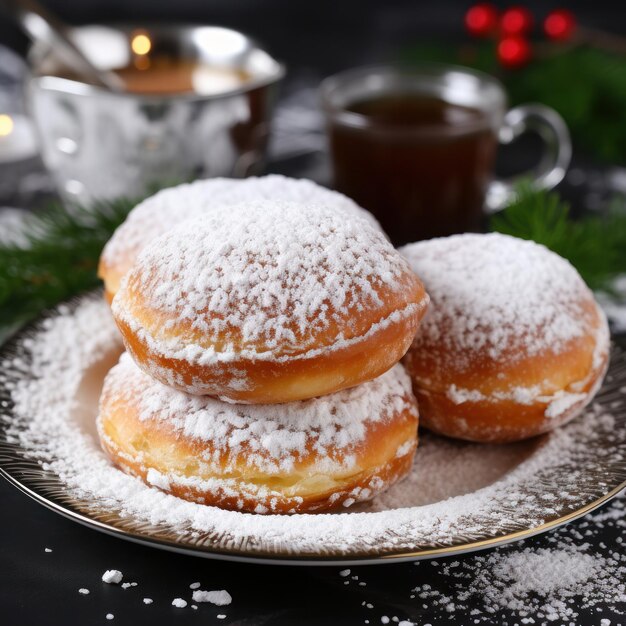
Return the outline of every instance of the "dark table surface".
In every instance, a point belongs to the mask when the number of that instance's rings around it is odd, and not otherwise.
[[[410,595],[416,586],[430,584],[440,595],[455,598],[465,583],[445,573],[447,563],[470,570],[484,565],[481,556],[469,555],[431,562],[352,567],[349,576],[341,576],[339,567],[298,567],[254,565],[196,558],[160,551],[116,539],[81,526],[45,509],[0,479],[0,625],[133,624],[237,624],[242,625],[341,624],[385,624],[384,616],[421,624],[473,624],[472,609],[484,612],[485,606],[480,596],[470,598],[464,611],[453,612]],[[459,17],[467,6],[466,2],[432,3],[417,10],[418,3],[398,1],[388,3],[352,2],[322,9],[312,2],[300,14],[291,3],[271,0],[276,19],[267,20],[267,11],[259,12],[260,2],[242,1],[238,15],[223,2],[207,4],[185,0],[176,4],[178,19],[218,21],[248,30],[269,43],[271,49],[301,72],[318,76],[364,60],[384,58],[401,40],[420,35],[459,35]],[[586,518],[544,535],[499,550],[503,553],[585,543],[587,554],[622,553],[626,522],[623,499],[604,506],[609,522]],[[108,3],[94,1],[78,5],[61,0],[49,4],[78,23],[110,18],[109,8],[115,5],[115,19],[138,18],[152,13],[155,18],[171,19],[174,4],[163,2]],[[178,596],[191,603],[190,583],[200,581],[203,589],[228,589],[234,600],[227,608],[201,604],[197,610],[175,608],[170,603]],[[576,625],[626,624],[626,606],[612,606],[601,602],[590,608],[581,610]],[[582,19],[607,27],[626,18],[623,10],[614,15],[608,7],[576,3]],[[317,179],[324,180],[324,162],[294,159],[271,168],[282,173],[304,175],[315,169]],[[138,583],[129,589],[103,583],[101,577],[105,569],[121,569],[125,581]],[[24,42],[6,22],[0,21],[0,38],[19,50]],[[512,613],[492,613],[483,623],[510,625],[525,623]],[[582,200],[577,188],[569,187],[564,191],[574,202]],[[327,27],[324,49],[314,31]],[[143,603],[145,596],[154,599],[150,606]],[[79,588],[89,588],[90,594],[79,594]],[[535,615],[535,625],[545,620]]]
[[[414,587],[428,583],[442,595],[455,598],[465,583],[443,573],[446,563],[474,568],[483,554],[450,557],[433,562],[351,567],[350,576],[340,576],[340,567],[301,567],[256,565],[195,558],[152,549],[104,535],[60,517],[34,502],[4,481],[0,481],[0,501],[2,505],[0,523],[0,623],[7,626],[24,625],[111,624],[115,625],[154,624],[221,624],[257,626],[309,624],[314,625],[346,625],[380,624],[383,616],[412,621],[416,624],[473,624],[470,609],[484,611],[484,604],[479,596],[469,599],[470,610],[452,613],[428,600],[411,597]],[[617,539],[625,534],[623,524],[590,521],[588,517],[555,531],[499,550],[505,553],[529,548],[551,548],[568,543],[589,543],[586,554],[623,550]],[[191,603],[190,584],[199,581],[203,589],[226,589],[233,597],[232,604],[223,608],[201,603],[197,610],[176,608],[171,605],[173,598],[180,597]],[[589,609],[582,610],[575,624],[583,626],[600,625],[602,619],[609,619],[612,626],[626,624],[625,605],[613,609],[599,602]],[[123,571],[125,581],[137,582],[137,586],[126,589],[101,582],[101,576],[107,568]],[[504,611],[489,615],[483,624],[519,625],[520,618]],[[619,512],[620,501],[603,507]],[[144,605],[144,597],[153,598],[153,605]],[[89,595],[79,594],[80,587],[89,589]],[[113,622],[106,619],[108,612],[114,615]],[[535,625],[545,621],[535,615]],[[570,622],[552,621],[553,626]]]

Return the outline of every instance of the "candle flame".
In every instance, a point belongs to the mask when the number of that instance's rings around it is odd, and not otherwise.
[[[152,44],[151,40],[147,35],[143,34],[137,34],[132,38],[131,43],[131,48],[134,53],[138,55],[146,55],[151,50]]]
[[[12,133],[14,126],[13,120],[10,116],[6,114],[2,114],[0,117],[0,137],[8,136]]]

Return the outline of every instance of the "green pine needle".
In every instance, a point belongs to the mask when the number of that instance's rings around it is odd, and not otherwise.
[[[593,216],[578,220],[574,220],[569,217],[569,205],[555,192],[535,191],[527,183],[518,187],[516,200],[502,212],[491,219],[490,229],[525,239],[530,239],[544,245],[570,261],[578,270],[589,286],[594,289],[610,290],[612,281],[617,275],[626,272],[626,207],[623,201],[616,198],[606,216]]]
[[[32,215],[27,221],[24,244],[0,244],[0,327],[13,326],[31,319],[43,310],[75,295],[99,285],[96,273],[99,256],[103,247],[114,231],[123,221],[136,202],[131,200],[121,200],[113,202],[99,204],[92,209],[74,208],[69,209],[60,204],[53,205],[40,213]]]

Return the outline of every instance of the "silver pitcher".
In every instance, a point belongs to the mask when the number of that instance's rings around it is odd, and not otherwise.
[[[27,102],[38,131],[43,161],[53,176],[62,198],[83,204],[124,196],[137,197],[154,187],[196,178],[222,176],[243,177],[257,171],[263,163],[269,130],[269,121],[278,83],[284,74],[284,67],[243,34],[224,28],[204,26],[158,26],[146,28],[88,26],[74,29],[71,36],[94,64],[104,69],[118,69],[127,66],[133,53],[131,45],[138,32],[149,39],[151,49],[178,59],[244,72],[248,80],[226,90],[210,93],[194,91],[160,95],[111,92],[71,78],[64,78],[60,62],[46,46],[35,45],[30,54],[31,76],[27,84]]]

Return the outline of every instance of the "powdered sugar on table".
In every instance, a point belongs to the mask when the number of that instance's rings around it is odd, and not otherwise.
[[[436,570],[431,583],[423,583],[413,589],[410,598],[419,603],[427,603],[428,607],[446,622],[471,617],[468,623],[489,625],[495,623],[542,624],[612,623],[607,619],[589,621],[589,615],[597,615],[599,611],[609,612],[618,618],[613,624],[622,624],[626,609],[626,556],[621,548],[621,537],[617,536],[617,544],[612,546],[597,541],[604,531],[607,516],[612,518],[610,522],[616,532],[626,524],[624,516],[624,497],[620,500],[615,500],[612,506],[576,525],[563,527],[537,544],[498,549],[485,556],[479,555],[461,560],[444,561],[437,564],[418,562],[418,566]],[[420,572],[423,581],[427,572]]]

